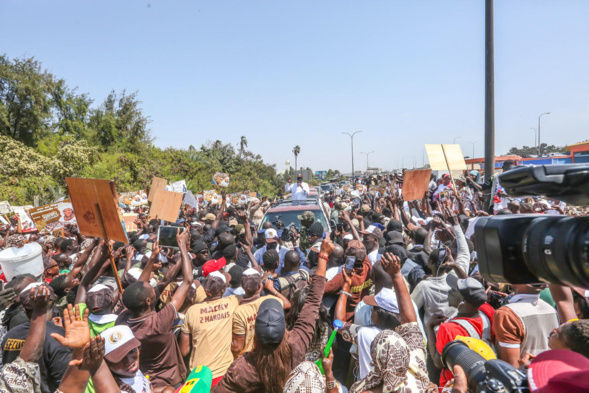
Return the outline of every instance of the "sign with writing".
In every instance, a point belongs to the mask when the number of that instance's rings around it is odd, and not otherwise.
[[[26,212],[31,207],[19,206],[13,206],[12,209],[18,221],[18,231],[21,233],[28,233],[38,231],[33,221]]]
[[[69,224],[77,224],[76,217],[71,201],[69,199],[61,202],[54,203],[30,209],[29,214],[40,233],[49,233],[62,228]]]
[[[213,185],[217,185],[223,187],[227,187],[229,186],[230,176],[229,174],[219,172],[215,172],[212,179],[212,183]]]
[[[8,201],[0,201],[0,214],[5,214],[12,213],[13,211]]]
[[[181,181],[174,182],[169,185],[165,187],[165,190],[179,193],[183,193],[187,191],[186,181],[184,180],[179,180]]]

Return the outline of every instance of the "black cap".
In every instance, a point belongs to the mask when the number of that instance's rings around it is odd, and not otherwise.
[[[322,237],[324,233],[324,229],[322,224],[319,222],[315,222],[309,227],[308,232],[308,234],[311,235],[318,236]]]
[[[282,340],[285,334],[286,326],[283,308],[279,301],[275,299],[267,299],[262,302],[259,308],[255,324],[255,334],[260,343],[265,344],[279,344]]]
[[[403,236],[401,233],[394,230],[386,233],[386,245],[390,245],[395,244],[404,245],[404,241]]]
[[[477,308],[484,304],[487,300],[487,294],[483,285],[475,279],[471,277],[464,279],[458,279],[454,274],[448,274],[446,280],[447,284],[453,289],[459,291],[466,302]]]
[[[402,224],[400,221],[393,219],[391,219],[387,225],[387,231],[393,231],[402,232],[403,225]]]
[[[194,254],[198,254],[201,251],[207,249],[208,251],[208,248],[206,244],[202,241],[200,240],[198,240],[194,242],[194,245],[192,251]]]

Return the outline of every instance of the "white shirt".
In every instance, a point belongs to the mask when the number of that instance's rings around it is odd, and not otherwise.
[[[377,248],[371,252],[367,255],[370,262],[373,267],[375,263],[380,260],[382,256],[379,252],[378,248]]]
[[[295,201],[306,200],[307,195],[309,195],[310,191],[308,184],[304,182],[303,181],[300,187],[297,183],[287,183],[285,186],[285,192],[290,192],[292,195],[292,200]]]
[[[122,382],[132,387],[136,393],[151,393],[153,392],[150,381],[140,372],[142,371],[138,371],[134,377],[126,378],[121,378]],[[121,393],[129,393],[125,391],[121,391]]]

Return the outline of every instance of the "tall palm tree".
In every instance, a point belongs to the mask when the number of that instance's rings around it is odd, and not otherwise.
[[[243,157],[243,153],[246,147],[247,148],[248,146],[248,142],[245,136],[241,136],[240,143],[240,157]]]
[[[293,152],[295,156],[295,174],[297,170],[297,159],[301,149],[300,148],[298,145],[296,145],[293,150]]]

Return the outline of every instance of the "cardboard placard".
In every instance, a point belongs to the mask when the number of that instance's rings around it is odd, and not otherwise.
[[[452,171],[461,171],[467,169],[461,149],[460,145],[456,144],[446,145],[436,145],[426,144],[425,147],[431,170]]]
[[[249,194],[249,197],[253,198],[257,198],[257,192],[247,192],[243,194]]]
[[[229,186],[230,176],[229,174],[219,172],[215,172],[212,178],[212,183],[213,185],[217,185],[223,187],[227,187]]]
[[[413,170],[404,172],[403,191],[403,196],[405,201],[420,200],[423,198],[425,193],[428,189],[431,175],[431,169],[427,169],[423,170]]]
[[[148,200],[150,202],[152,202],[155,195],[155,194],[161,190],[165,190],[165,188],[167,184],[167,180],[162,178],[154,177],[153,177],[151,186],[149,191]]]
[[[80,233],[87,236],[98,237],[106,236],[107,239],[128,243],[122,223],[122,216],[118,207],[117,195],[115,188],[114,181],[99,179],[73,178],[66,178],[69,193],[73,207],[75,212]],[[101,215],[104,229],[104,235],[100,221]],[[97,204],[100,211],[100,215],[97,211],[96,206]]]
[[[151,218],[156,218],[175,223],[178,218],[179,212],[182,205],[183,198],[183,194],[175,192],[163,190],[156,193],[149,212]]]
[[[65,227],[65,225],[72,224],[76,225],[77,223],[76,216],[71,202],[69,199],[64,201],[37,207],[29,210],[29,214],[40,233],[49,233]]]
[[[134,232],[138,231],[138,228],[135,222],[138,218],[138,214],[132,213],[124,213],[122,214],[123,218],[123,221],[127,232]]]

